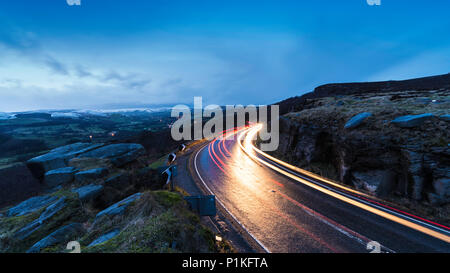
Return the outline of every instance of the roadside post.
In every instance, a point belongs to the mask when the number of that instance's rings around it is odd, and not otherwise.
[[[174,191],[174,177],[176,177],[178,173],[177,167],[178,166],[174,165],[169,168],[171,173],[170,180],[170,191]]]

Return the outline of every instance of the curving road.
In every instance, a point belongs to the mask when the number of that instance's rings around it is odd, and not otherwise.
[[[229,131],[224,137],[216,138],[193,153],[194,170],[204,187],[212,194],[216,195],[216,200],[228,213],[255,241],[265,252],[369,252],[373,251],[390,252],[450,252],[450,228],[387,206],[380,201],[364,194],[344,187],[331,181],[291,166],[260,151],[253,146],[252,139],[260,128],[256,126]]]

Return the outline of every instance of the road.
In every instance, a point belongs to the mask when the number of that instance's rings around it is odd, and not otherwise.
[[[258,130],[257,125],[252,127],[229,131],[224,137],[214,139],[194,152],[193,168],[199,180],[210,194],[216,195],[216,200],[227,212],[265,252],[335,253],[358,252],[450,252],[450,228],[387,206],[381,201],[328,180],[289,165],[265,154],[254,147],[251,140]]]

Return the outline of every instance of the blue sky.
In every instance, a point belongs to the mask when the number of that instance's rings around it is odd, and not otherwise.
[[[310,91],[318,85],[333,82],[364,81],[412,78],[450,72],[450,0],[381,0],[381,6],[370,6],[363,0],[319,1],[211,0],[207,1],[189,0],[182,1],[172,0],[147,1],[127,0],[81,0],[81,6],[69,6],[65,0],[0,0],[0,112],[45,109],[92,108],[107,104],[140,104],[193,103],[193,96],[202,96],[205,104],[267,104]]]

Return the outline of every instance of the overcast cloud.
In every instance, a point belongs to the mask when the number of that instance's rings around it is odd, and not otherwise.
[[[450,7],[448,1],[407,1],[385,2],[379,7],[366,6],[365,1],[332,2],[328,5],[320,5],[313,1],[301,4],[297,1],[280,2],[276,1],[228,1],[224,3],[173,1],[168,4],[163,1],[116,1],[107,6],[88,0],[83,1],[81,6],[67,6],[64,1],[32,1],[18,0],[0,9],[0,112],[42,109],[93,108],[108,104],[166,104],[193,103],[193,96],[202,96],[206,104],[267,104],[308,92],[320,84],[336,82],[401,79],[448,73],[450,61],[450,20],[446,14]]]

